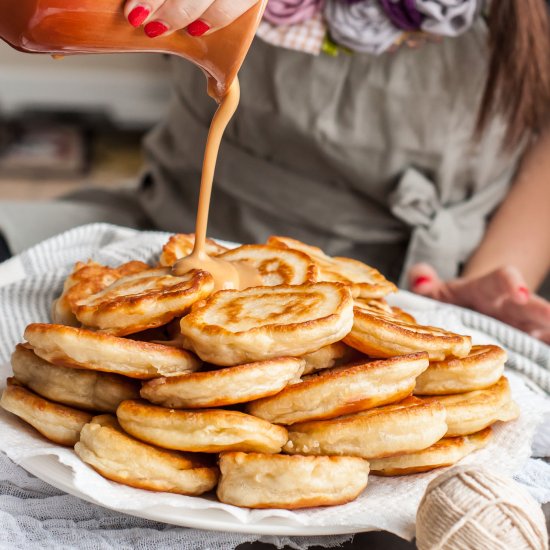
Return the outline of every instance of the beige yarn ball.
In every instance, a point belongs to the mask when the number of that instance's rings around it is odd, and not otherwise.
[[[494,474],[485,468],[471,465],[452,468],[429,483],[417,513],[416,542],[419,550],[548,550],[548,537],[544,514],[534,499],[514,481]]]

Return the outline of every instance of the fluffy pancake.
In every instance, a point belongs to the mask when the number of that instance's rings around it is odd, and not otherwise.
[[[439,328],[418,325],[381,313],[377,309],[364,305],[354,307],[354,324],[352,330],[344,339],[345,343],[372,357],[389,357],[421,351],[425,351],[429,354],[430,360],[442,360],[446,357],[452,355],[459,357],[467,356],[471,348],[471,338],[449,332]]]
[[[442,467],[453,465],[469,454],[486,446],[492,435],[490,427],[471,435],[443,439],[426,449],[415,453],[386,458],[376,459],[370,461],[371,472],[376,475],[391,476],[419,473]]]
[[[276,236],[272,236],[267,240],[267,245],[283,248],[287,248],[300,251],[308,255],[319,266],[319,281],[348,283],[352,288],[353,295],[368,298],[381,298],[397,290],[394,284],[390,282],[377,270],[359,261],[343,257],[331,257],[327,255],[319,248],[308,245],[292,238]]]
[[[302,359],[305,360],[305,368],[303,374],[306,375],[322,370],[346,364],[358,359],[361,355],[358,351],[348,346],[340,341],[323,347],[318,350],[302,356]]]
[[[296,285],[317,281],[318,273],[317,265],[305,254],[295,250],[278,248],[265,245],[244,245],[224,253],[220,258],[227,261],[236,262],[244,262],[257,270],[264,286],[289,285]]]
[[[201,364],[197,358],[187,351],[173,347],[121,338],[84,329],[52,324],[30,324],[25,331],[25,336],[36,354],[43,359],[58,366],[93,370],[121,374],[132,378],[147,379],[163,376],[170,376],[195,371]]]
[[[434,444],[445,435],[447,429],[445,408],[437,401],[426,403],[412,396],[398,403],[333,419],[295,424],[289,429],[289,440],[282,450],[290,454],[356,456],[367,459],[378,458],[413,452],[424,449]]]
[[[231,450],[250,452],[278,453],[287,440],[287,432],[285,428],[273,425],[266,421],[240,412],[220,409],[210,409],[187,411],[162,408],[142,402],[129,400],[121,403],[117,411],[117,417],[124,430],[141,440],[164,448],[183,451],[212,453]]]
[[[141,390],[141,396],[151,402],[165,407],[178,408],[211,408],[246,402],[266,396],[276,394],[289,384],[299,382],[304,366],[304,361],[297,358],[284,357],[270,360],[214,370],[209,370],[168,378],[158,378],[145,383]]]
[[[180,276],[172,275],[169,268],[157,268],[120,278],[114,283],[97,293],[77,302],[74,309],[77,319],[85,325],[106,331],[112,334],[122,336],[163,325],[186,313],[192,304],[210,295],[214,289],[214,280],[210,274],[204,271],[194,270]]]
[[[137,261],[132,261],[115,268],[104,266],[92,261],[85,263],[77,262],[65,282],[62,294],[54,303],[52,309],[52,318],[55,323],[64,324],[71,326],[80,326],[80,322],[76,318],[73,311],[76,303],[102,290],[122,277],[143,271],[150,268],[147,264]]]
[[[246,407],[249,413],[272,422],[280,424],[291,424],[319,419],[327,419],[372,408],[401,400],[413,392],[416,376],[428,367],[428,358],[424,352],[411,355],[397,357],[385,360],[364,362],[335,368],[304,377],[302,383],[288,386],[278,394],[252,402]]]
[[[415,394],[422,395],[442,395],[466,392],[485,388],[496,383],[502,375],[507,357],[506,353],[502,348],[492,345],[484,345],[482,346],[473,346],[469,354],[462,358],[451,357],[442,361],[431,362],[429,368],[418,377],[415,389]]]
[[[130,486],[153,491],[161,491],[187,495],[199,495],[211,490],[216,486],[218,478],[218,469],[210,465],[198,456],[158,448],[144,443],[123,432],[115,417],[108,415],[96,416],[81,430],[80,441],[75,444],[75,452],[83,461],[93,467],[98,473],[111,480]]]
[[[501,377],[497,383],[485,389],[460,394],[422,398],[426,402],[438,401],[444,406],[447,412],[447,421],[448,429],[446,437],[451,437],[471,434],[477,432],[498,421],[509,421],[515,419],[519,416],[519,409],[516,403],[512,401],[509,383],[505,377]]]
[[[219,464],[221,472],[221,477],[217,492],[218,499],[224,503],[251,508],[272,508],[295,509],[320,506],[339,505],[353,500],[367,487],[369,468],[368,462],[362,459],[353,457],[327,457],[272,455],[256,453],[229,452],[221,454]]]
[[[139,387],[137,382],[118,375],[80,369],[76,369],[56,366],[43,360],[34,353],[30,347],[19,344],[11,357],[11,364],[15,377],[27,387],[41,396],[56,402],[69,406],[92,411],[115,412],[118,406],[123,400],[139,398]]]
[[[194,308],[192,313],[183,318],[180,325],[185,347],[194,351],[204,360],[217,365],[228,366],[286,356],[300,356],[317,350],[322,347],[341,340],[350,330],[353,323],[353,303],[348,287],[335,283],[310,283],[302,285],[282,285],[275,287],[255,287],[240,291],[230,290],[218,292],[208,299],[203,307]]]
[[[398,320],[413,324],[416,324],[416,320],[412,315],[397,307],[393,307],[388,304],[386,300],[382,299],[376,299],[354,298],[354,306],[360,308],[372,311],[373,313],[377,313],[391,317]]]
[[[176,234],[171,236],[167,243],[163,247],[159,260],[159,266],[169,267],[173,266],[178,260],[188,256],[192,253],[195,240],[195,234]],[[205,252],[210,256],[217,256],[229,250],[212,239],[206,239],[205,246]]]
[[[145,330],[131,335],[131,340],[136,340],[160,344],[166,346],[170,346],[182,349],[183,339],[180,330],[180,318],[176,318],[169,323],[160,327]]]
[[[93,418],[91,414],[50,401],[41,397],[27,389],[13,378],[8,378],[8,384],[1,397],[0,404],[4,409],[19,417],[32,426],[47,439],[61,445],[73,446],[79,439],[81,428]]]

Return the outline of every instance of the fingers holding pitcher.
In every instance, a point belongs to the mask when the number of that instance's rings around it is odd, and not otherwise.
[[[197,36],[204,34],[207,31],[201,32],[205,27],[204,25],[208,26],[207,32],[211,32],[220,29],[230,24],[256,4],[260,0],[215,0],[206,12],[202,15],[200,19],[190,24],[187,28],[190,35]],[[200,31],[199,35],[196,31]]]
[[[229,24],[258,2],[255,0],[149,0],[145,2],[141,0],[130,0],[126,3],[124,11],[129,23],[135,27],[144,26],[144,32],[151,38],[163,36],[185,28],[191,36],[201,36],[208,32],[212,32]]]

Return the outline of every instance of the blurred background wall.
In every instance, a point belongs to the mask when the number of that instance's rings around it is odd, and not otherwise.
[[[84,186],[136,186],[141,165],[140,142],[144,133],[162,117],[169,98],[168,62],[161,54],[141,54],[78,56],[53,59],[49,56],[22,54],[0,42],[0,199],[48,199]]]

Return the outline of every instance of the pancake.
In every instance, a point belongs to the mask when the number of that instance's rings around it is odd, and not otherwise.
[[[25,336],[36,354],[43,359],[58,366],[92,370],[125,375],[132,378],[145,379],[182,374],[197,370],[201,363],[196,357],[187,351],[173,347],[121,338],[84,329],[52,324],[30,324],[25,331]]]
[[[195,238],[195,234],[176,234],[171,236],[167,243],[163,247],[159,260],[159,265],[165,267],[172,267],[178,260],[188,256],[192,253],[194,246]],[[215,241],[207,238],[205,242],[205,252],[210,256],[217,256],[229,250]]]
[[[129,400],[122,403],[117,410],[118,420],[125,431],[141,440],[163,448],[193,452],[215,453],[228,450],[251,452],[278,453],[287,440],[287,432],[285,428],[273,425],[268,422],[240,412],[220,409],[210,409],[187,411],[162,408],[142,402]]]
[[[448,429],[446,437],[451,437],[471,434],[479,431],[499,421],[508,421],[516,419],[520,412],[518,406],[512,399],[508,380],[502,376],[497,383],[485,389],[461,394],[421,398],[425,402],[439,401],[447,410],[447,421]]]
[[[122,277],[149,269],[147,264],[137,261],[132,261],[115,268],[104,266],[92,261],[85,263],[77,262],[65,282],[62,294],[54,303],[52,309],[52,318],[55,323],[64,324],[71,326],[81,326],[74,313],[76,303],[102,290]]]
[[[431,446],[444,436],[447,431],[445,408],[436,401],[427,403],[413,397],[409,397],[398,403],[333,419],[295,424],[289,430],[289,440],[282,450],[288,454],[355,456],[367,459],[379,458],[418,451]]]
[[[181,321],[181,331],[184,337],[184,346],[192,350],[205,361],[218,365],[228,366],[286,356],[300,356],[341,340],[350,330],[353,323],[353,303],[348,287],[334,283],[309,283],[302,285],[282,285],[275,287],[255,287],[240,291],[228,290],[218,292],[208,299],[203,307],[196,308]]]
[[[362,354],[340,341],[323,347],[318,350],[302,356],[301,358],[305,361],[304,375],[310,374],[318,371],[343,365],[359,359]]]
[[[219,463],[221,476],[217,492],[218,499],[223,503],[250,508],[274,508],[293,509],[344,504],[353,500],[367,487],[369,468],[368,461],[353,457],[316,457],[273,455],[254,453],[229,452],[221,454]]]
[[[398,320],[413,324],[417,324],[414,317],[400,308],[389,305],[385,299],[376,299],[354,298],[354,306],[360,308],[372,311],[373,313],[377,313],[382,315],[386,315]]]
[[[429,368],[418,377],[415,389],[415,394],[422,395],[441,395],[461,393],[486,388],[496,383],[502,375],[507,358],[507,354],[502,348],[492,345],[485,345],[481,346],[473,346],[469,354],[461,359],[452,357],[442,361],[431,362]]]
[[[139,398],[139,386],[137,382],[118,375],[56,366],[43,360],[34,353],[30,347],[19,344],[11,357],[11,364],[15,377],[27,387],[39,395],[51,400],[68,406],[86,410],[106,412],[115,412],[120,402],[129,399]]]
[[[50,401],[41,397],[27,389],[14,378],[8,378],[6,387],[0,400],[0,405],[7,411],[17,416],[29,424],[45,437],[55,443],[67,446],[73,446],[79,439],[81,428],[93,418],[91,414]]]
[[[396,286],[385,278],[379,271],[357,260],[343,257],[331,257],[327,255],[319,248],[308,245],[292,238],[277,236],[271,236],[267,241],[268,245],[300,251],[308,255],[319,266],[319,281],[344,283],[351,286],[353,295],[368,298],[381,298],[397,290]]]
[[[265,361],[252,363],[233,367],[204,371],[168,378],[158,378],[145,383],[141,390],[141,395],[144,399],[161,406],[173,408],[209,408],[220,407],[249,401],[277,393],[290,383],[300,382],[300,377],[304,368],[304,361],[297,358],[284,357]]]
[[[160,344],[166,346],[170,346],[182,349],[183,339],[180,330],[180,318],[176,318],[164,326],[145,330],[131,335],[131,340],[136,340]]]
[[[214,289],[214,280],[210,274],[204,271],[194,270],[180,276],[173,276],[168,268],[157,268],[120,278],[116,282],[99,292],[77,302],[74,309],[77,319],[84,325],[105,331],[115,335],[123,336],[164,325],[173,319],[187,313],[192,304],[210,295]]]
[[[263,286],[292,285],[298,285],[310,282],[317,282],[318,268],[308,255],[298,251],[278,248],[265,245],[244,245],[224,253],[219,258],[232,262],[243,262],[257,270]]]
[[[425,472],[438,468],[453,465],[469,454],[486,446],[491,438],[492,433],[490,427],[471,435],[443,439],[426,449],[415,453],[386,458],[370,460],[371,474],[386,476],[404,475]]]
[[[218,469],[199,456],[162,449],[143,443],[123,432],[115,417],[108,415],[96,416],[81,430],[80,441],[75,444],[75,452],[83,461],[91,466],[101,475],[113,481],[141,489],[174,493],[186,495],[200,495],[215,488],[218,480]]]
[[[418,325],[381,313],[377,309],[364,305],[354,307],[354,323],[352,331],[343,339],[345,343],[370,356],[383,358],[423,351],[427,352],[431,360],[442,360],[449,356],[465,357],[470,351],[472,338],[452,333],[436,327]]]
[[[304,377],[302,383],[288,386],[278,394],[249,403],[246,410],[251,414],[278,424],[291,424],[319,419],[329,419],[399,401],[413,392],[416,376],[428,367],[428,360],[425,352],[378,361],[369,361],[335,368]]]

